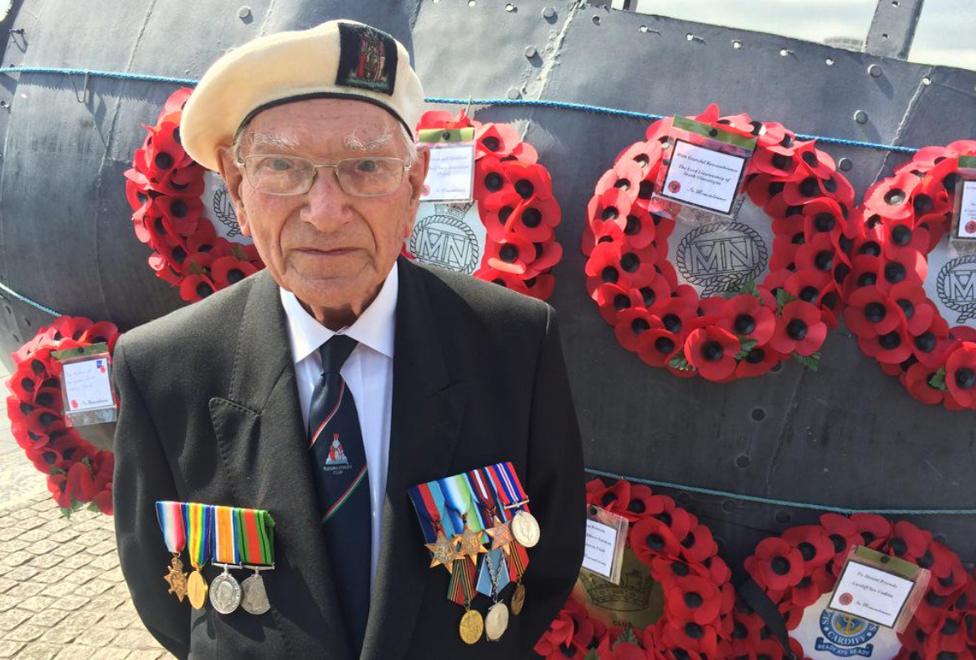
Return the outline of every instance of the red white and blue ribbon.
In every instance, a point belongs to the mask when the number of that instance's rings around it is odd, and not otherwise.
[[[186,544],[186,531],[182,503],[174,501],[156,501],[156,508],[157,517],[164,539],[168,551],[177,555],[182,552]]]

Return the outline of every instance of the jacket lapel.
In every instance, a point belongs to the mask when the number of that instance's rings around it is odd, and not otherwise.
[[[320,528],[311,467],[298,399],[285,315],[280,303],[278,286],[265,271],[254,276],[243,313],[237,340],[230,389],[226,398],[216,397],[210,400],[211,418],[237,505],[270,510],[275,522],[275,570],[264,575],[272,607],[271,616],[286,638],[285,645],[292,654],[343,658],[350,654],[337,603],[325,540]]]
[[[458,437],[464,405],[465,383],[452,383],[438,337],[438,328],[424,273],[419,267],[401,258],[399,262],[399,289],[396,318],[392,420],[385,502],[382,523],[382,540],[362,658],[372,660],[401,658],[406,652],[416,623],[428,578],[429,557],[406,491],[410,486],[448,474]]]

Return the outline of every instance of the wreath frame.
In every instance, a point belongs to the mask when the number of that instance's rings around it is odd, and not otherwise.
[[[475,121],[462,110],[456,115],[446,111],[429,111],[423,114],[417,125],[417,130],[474,128],[475,146],[474,198],[481,221],[486,230],[485,251],[473,276],[546,301],[552,294],[556,281],[553,269],[562,260],[563,250],[554,232],[561,222],[561,208],[554,195],[551,177],[547,168],[538,162],[538,153],[532,145],[524,141],[516,128],[512,124]],[[415,258],[404,245],[404,256]]]
[[[947,145],[925,147],[893,171],[892,175],[874,183],[865,194],[861,212],[863,223],[852,250],[854,270],[845,290],[847,307],[843,315],[862,352],[876,360],[886,374],[897,377],[913,398],[928,405],[942,405],[949,410],[976,410],[976,329],[961,325],[952,326],[925,292],[924,283],[928,274],[928,255],[948,233],[953,215],[960,157],[976,155],[976,140],[958,140]],[[937,292],[942,296],[944,283],[940,278],[936,283]],[[968,321],[965,310],[956,323]],[[971,262],[976,255],[960,257]]]
[[[65,421],[60,377],[62,365],[51,354],[62,350],[85,347],[102,342],[107,343],[110,356],[120,333],[113,323],[105,321],[95,323],[84,317],[60,316],[49,325],[40,328],[34,337],[12,354],[14,369],[6,384],[10,394],[7,398],[7,415],[11,422],[11,433],[35,468],[47,476],[47,488],[65,516],[86,507],[109,515],[113,513],[112,492],[114,453],[94,446]]]
[[[757,146],[745,173],[743,191],[772,221],[774,237],[767,275],[761,283],[750,282],[728,297],[717,295],[701,297],[692,286],[678,283],[675,269],[668,259],[668,238],[675,228],[675,205],[652,197],[669,138],[675,131],[671,118],[658,120],[647,127],[645,138],[621,151],[611,168],[601,178],[589,203],[582,241],[586,262],[587,290],[622,347],[637,354],[647,365],[665,368],[679,378],[697,375],[717,383],[762,375],[792,355],[808,368],[817,369],[821,347],[829,328],[834,328],[843,305],[842,288],[852,269],[848,253],[857,227],[853,187],[836,168],[833,159],[812,141],[801,141],[780,123],[754,121],[748,114],[723,117],[713,103],[695,120],[757,139]]]
[[[590,616],[584,605],[570,597],[566,605],[534,647],[537,654],[550,659],[589,658],[621,660],[625,658],[677,658],[730,657],[735,592],[731,583],[731,571],[718,554],[718,547],[707,527],[668,496],[655,493],[650,487],[621,479],[609,485],[602,479],[593,479],[586,484],[587,506],[597,506],[624,517],[630,522],[627,544],[640,562],[647,566],[654,581],[661,584],[665,598],[664,611],[659,619],[642,630],[626,627],[607,626]]]
[[[230,241],[216,234],[212,220],[208,216],[201,199],[205,189],[205,168],[191,159],[181,145],[179,132],[182,110],[193,89],[183,87],[169,96],[155,124],[145,127],[147,135],[141,147],[134,152],[133,167],[125,172],[127,200],[133,211],[132,222],[137,239],[152,249],[148,262],[158,278],[178,288],[179,297],[186,302],[196,302],[240,280],[264,267],[255,247]]]

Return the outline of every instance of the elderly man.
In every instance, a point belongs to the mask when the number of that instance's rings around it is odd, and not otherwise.
[[[181,130],[184,147],[197,162],[221,172],[244,234],[252,238],[267,269],[198,303],[126,333],[115,350],[115,371],[121,406],[116,435],[115,516],[121,564],[138,612],[153,635],[178,657],[512,658],[525,656],[563,603],[575,579],[582,555],[584,508],[580,441],[553,311],[548,305],[467,277],[416,265],[398,256],[412,227],[430,156],[416,149],[411,135],[424,97],[405,48],[385,33],[352,21],[332,21],[312,29],[262,37],[224,55],[207,72],[185,108]],[[431,557],[407,492],[415,485],[507,461],[525,490],[542,533],[521,580],[526,605],[498,641],[463,642],[456,631],[463,610],[447,599],[450,572],[430,567]],[[268,510],[274,520],[274,569],[264,573],[269,611],[220,613],[207,603],[192,609],[169,594],[161,574],[168,561],[153,505],[161,499]],[[468,605],[475,610],[492,604],[480,596]],[[202,570],[208,581],[220,572],[209,565]],[[223,583],[218,599],[234,593]]]

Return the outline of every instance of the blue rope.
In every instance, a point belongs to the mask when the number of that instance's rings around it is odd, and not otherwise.
[[[12,297],[33,307],[56,317],[62,316],[63,314],[32,299],[12,289],[0,281],[0,289]]]
[[[475,98],[427,97],[425,101],[436,104],[459,105],[483,105],[519,107],[536,107],[554,109],[579,111],[611,116],[645,120],[661,120],[663,115],[581,103],[548,100]],[[20,67],[0,67],[0,74],[13,73],[51,74],[60,75],[76,75],[123,80],[194,86],[198,83],[197,79],[172,77],[149,74],[95,70],[76,68],[27,66]],[[815,140],[821,143],[909,154],[915,153],[918,148],[808,134],[797,134],[797,138],[804,140]]]
[[[838,507],[828,505],[755,496],[664,481],[639,478],[591,468],[586,468],[586,472],[599,476],[617,479],[624,479],[632,482],[701,494],[770,505],[837,513],[847,515],[858,513],[868,513],[889,516],[963,515],[976,515],[976,509],[867,509]]]

